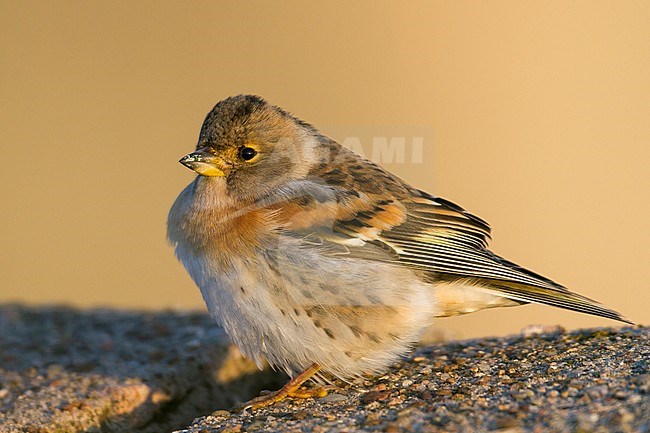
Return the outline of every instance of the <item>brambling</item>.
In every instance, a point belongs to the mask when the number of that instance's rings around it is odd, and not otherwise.
[[[209,310],[244,354],[261,365],[264,357],[270,365],[284,370],[294,379],[279,391],[251,401],[253,409],[292,396],[324,395],[320,389],[310,392],[299,388],[308,378],[325,373],[344,379],[380,372],[410,350],[422,331],[437,317],[452,316],[489,308],[535,303],[550,305],[631,323],[621,315],[542,276],[502,258],[488,250],[490,228],[487,222],[449,201],[414,188],[381,167],[347,149],[298,118],[254,95],[240,95],[221,100],[205,118],[195,150],[179,161],[199,175],[179,194],[168,215],[167,234],[176,254],[201,291]]]

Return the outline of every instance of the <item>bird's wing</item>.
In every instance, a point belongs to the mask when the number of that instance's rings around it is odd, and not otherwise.
[[[359,197],[359,193],[333,189],[328,199],[319,198],[314,210],[310,214],[309,207],[301,206],[292,217],[297,223],[286,232],[300,238],[305,246],[321,248],[324,255],[338,256],[385,262],[410,267],[430,281],[462,281],[482,286],[502,296],[521,302],[541,303],[624,321],[621,315],[592,300],[572,292],[551,280],[497,256],[486,248],[490,239],[490,227],[485,221],[449,201],[419,191],[403,199],[366,196]]]

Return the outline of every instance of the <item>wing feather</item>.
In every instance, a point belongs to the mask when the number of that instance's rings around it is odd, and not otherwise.
[[[520,302],[530,302],[546,304],[629,322],[619,314],[590,299],[574,293],[551,280],[502,258],[487,249],[491,236],[490,224],[450,201],[415,190],[410,197],[389,199],[343,191],[333,193],[330,186],[327,202],[319,200],[323,209],[328,209],[329,217],[321,212],[294,213],[302,207],[283,206],[279,209],[293,209],[291,224],[286,225],[285,232],[301,239],[305,246],[319,248],[324,255],[379,261],[410,267],[431,282],[468,281],[502,296]],[[284,198],[304,202],[304,197]],[[310,223],[305,223],[305,218],[313,218]]]

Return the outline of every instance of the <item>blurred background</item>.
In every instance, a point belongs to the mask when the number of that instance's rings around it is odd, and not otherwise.
[[[420,160],[384,161],[389,169],[417,187],[456,202],[492,223],[495,251],[647,325],[650,288],[650,4],[646,1],[544,1],[333,2],[117,1],[1,1],[0,6],[0,240],[0,303],[69,304],[81,307],[105,306],[132,309],[205,309],[199,293],[165,241],[165,220],[170,205],[193,175],[176,161],[194,147],[204,116],[219,99],[239,93],[257,93],[341,140],[356,130],[369,137],[391,131],[425,131]],[[481,312],[438,321],[439,327],[462,337],[515,333],[528,324],[560,324],[569,328],[617,325],[611,321],[538,305]]]

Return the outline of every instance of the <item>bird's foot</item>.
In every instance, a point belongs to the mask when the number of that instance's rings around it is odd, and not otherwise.
[[[287,398],[298,398],[303,399],[317,397],[323,397],[327,395],[327,391],[324,387],[319,387],[311,389],[302,388],[302,385],[316,373],[319,371],[320,367],[316,364],[312,364],[310,367],[292,379],[280,389],[254,398],[233,408],[233,411],[238,412],[245,410],[249,408],[253,411],[261,408],[269,406],[282,401]]]

